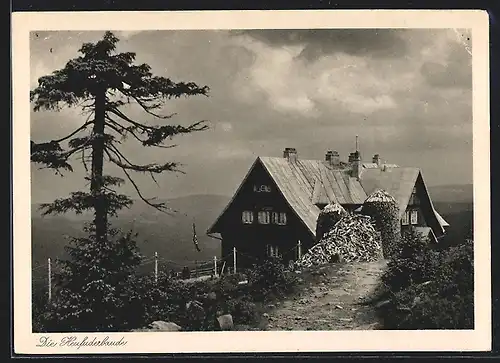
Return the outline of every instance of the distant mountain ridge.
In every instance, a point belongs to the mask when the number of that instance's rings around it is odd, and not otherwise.
[[[443,202],[454,203],[473,203],[473,184],[466,184],[464,185],[443,185],[429,186],[428,190],[433,202],[437,202],[439,203]]]
[[[189,262],[210,260],[220,255],[220,241],[206,236],[206,231],[215,220],[229,200],[229,197],[217,195],[192,195],[165,200],[167,207],[180,212],[167,214],[160,212],[140,201],[135,202],[130,209],[121,210],[118,217],[110,219],[110,223],[124,231],[132,229],[138,233],[137,241],[141,253],[147,257],[152,257],[156,251],[160,258],[176,262],[181,265]],[[57,216],[48,216],[42,217],[37,205],[32,205],[32,259],[35,266],[44,263],[48,257],[59,258],[65,256],[64,247],[69,242],[65,236],[81,236],[84,223],[91,220],[91,214],[77,215],[73,213]],[[193,221],[196,226],[197,237],[201,252],[197,251],[192,240],[193,232]]]
[[[196,260],[200,261],[209,260],[216,256],[220,257],[220,241],[206,235],[206,231],[219,215],[230,200],[230,196],[203,194],[198,194],[164,200],[167,206],[179,212],[168,215],[158,211],[139,200],[134,203],[131,208],[120,211],[118,218],[111,219],[111,223],[124,231],[132,229],[138,233],[137,240],[141,253],[147,257],[152,257],[156,251],[161,259],[174,261],[179,265]],[[68,214],[57,216],[50,216],[42,217],[38,209],[39,205],[32,204],[32,259],[35,266],[42,264],[46,261],[48,257],[55,258],[64,256],[64,247],[69,242],[64,236],[81,236],[84,222],[91,220],[91,214],[83,215]],[[429,192],[437,210],[457,231],[454,235],[460,236],[464,227],[472,217],[472,204],[473,198],[472,185],[450,185],[448,186],[432,186],[428,188]],[[193,221],[196,225],[196,231],[201,252],[197,252],[192,240],[192,227]]]

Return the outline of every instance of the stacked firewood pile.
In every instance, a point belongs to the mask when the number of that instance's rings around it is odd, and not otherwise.
[[[345,210],[340,204],[336,203],[331,203],[324,207],[321,211],[319,215],[317,220],[316,231],[316,242],[319,242],[326,233],[331,230],[336,223],[343,217],[348,213]]]
[[[362,207],[361,213],[370,216],[375,224],[375,228],[381,233],[383,256],[386,258],[390,258],[395,252],[400,242],[401,236],[401,232],[399,214],[399,206],[395,198],[393,197],[385,191],[380,189],[375,191],[367,198]]]
[[[378,260],[381,255],[381,244],[380,235],[375,229],[370,217],[357,214],[345,214],[333,227],[330,231],[326,233],[321,240],[304,254],[301,259],[296,262],[296,267],[301,268],[311,267],[333,262],[348,262],[355,261],[368,262]]]

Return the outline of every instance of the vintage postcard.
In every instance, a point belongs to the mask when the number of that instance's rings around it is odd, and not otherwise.
[[[13,48],[14,352],[20,354],[179,353],[285,352],[486,351],[491,347],[489,129],[489,15],[483,11],[281,11],[13,13]]]

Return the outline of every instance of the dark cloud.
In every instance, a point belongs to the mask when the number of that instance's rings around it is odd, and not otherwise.
[[[178,113],[171,122],[185,125],[203,119],[210,120],[211,129],[205,132],[181,136],[172,141],[180,146],[172,149],[146,149],[130,140],[120,145],[134,163],[177,161],[182,163],[185,174],[167,173],[158,177],[159,189],[147,176],[137,175],[136,180],[147,196],[172,197],[193,193],[231,194],[257,155],[280,156],[284,147],[297,147],[302,158],[322,158],[326,149],[337,149],[344,159],[354,147],[355,135],[359,135],[364,159],[369,159],[375,153],[379,153],[390,162],[421,167],[429,184],[472,181],[472,91],[464,87],[471,79],[470,57],[464,47],[444,30],[378,30],[254,30],[243,32],[244,37],[228,37],[227,31],[166,31],[144,32],[123,38],[117,50],[137,52],[137,63],[145,62],[151,65],[153,73],[169,77],[175,81],[193,81],[211,88],[210,97],[192,97],[168,101],[159,114]],[[31,42],[31,76],[33,80],[63,66],[67,60],[75,56],[82,42],[98,40],[102,35],[94,32],[43,32]],[[36,201],[48,201],[84,187],[84,168],[76,162],[75,171],[64,178],[56,178],[51,171],[32,168],[32,198]],[[84,118],[74,109],[59,112],[31,113],[31,135],[34,140],[41,141],[63,136],[79,126]],[[340,52],[344,54],[315,62],[299,61],[289,52],[282,52],[281,46],[305,44],[302,58],[312,59],[320,55]],[[132,118],[155,124],[159,121],[145,116],[139,108],[129,107],[123,111]],[[296,106],[304,97],[312,102],[317,113],[313,116],[302,112]],[[391,107],[365,107],[384,98],[392,100]],[[136,196],[132,186],[127,183],[120,192]],[[270,48],[249,41],[256,39],[269,44]],[[121,175],[106,164],[106,173]],[[285,102],[288,108],[277,108],[279,101]],[[346,54],[361,56],[354,59]]]
[[[363,56],[367,55],[378,58],[403,56],[407,50],[407,44],[401,35],[406,31],[404,30],[392,29],[309,29],[287,30],[269,30],[253,30],[235,31],[232,35],[241,35],[246,34],[258,40],[274,46],[291,45],[304,45],[305,47],[300,56],[312,61],[323,55],[341,52],[352,55]]]

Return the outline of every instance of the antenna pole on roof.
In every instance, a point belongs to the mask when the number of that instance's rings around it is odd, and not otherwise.
[[[356,148],[355,150],[357,153],[358,149],[358,135],[356,135]]]

